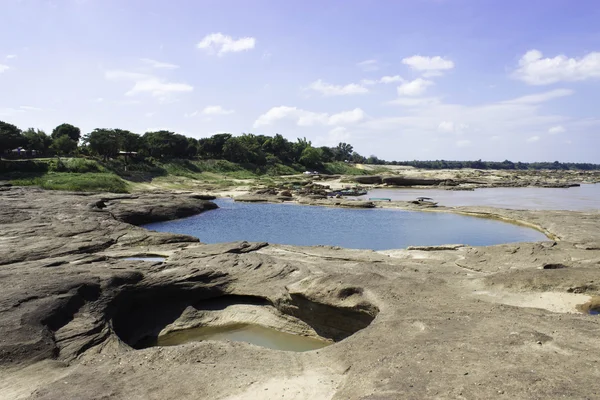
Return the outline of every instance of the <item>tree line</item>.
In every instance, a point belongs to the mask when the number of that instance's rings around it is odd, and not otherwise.
[[[272,137],[263,135],[247,134],[236,136],[228,133],[216,134],[208,138],[196,139],[165,130],[148,132],[140,135],[127,130],[98,128],[82,136],[80,128],[67,123],[59,125],[48,135],[42,130],[30,128],[23,131],[14,125],[0,121],[0,155],[6,155],[16,148],[22,147],[31,155],[34,151],[36,156],[67,156],[72,155],[101,157],[106,160],[117,156],[122,152],[141,158],[166,159],[222,159],[241,164],[249,164],[259,167],[281,164],[300,166],[311,169],[318,169],[322,164],[336,161],[382,165],[400,165],[428,169],[460,169],[465,168],[515,170],[541,169],[560,170],[600,170],[600,165],[589,163],[538,162],[532,163],[514,162],[507,160],[501,162],[483,161],[449,161],[445,160],[425,161],[386,161],[373,155],[367,158],[354,151],[353,146],[346,143],[340,143],[334,147],[314,147],[311,142],[303,138],[291,142],[278,133]]]
[[[123,129],[108,129],[98,128],[82,136],[80,129],[70,124],[65,123],[58,126],[48,135],[43,131],[31,128],[23,131],[13,125],[0,121],[0,154],[6,154],[16,148],[21,147],[31,155],[34,150],[36,156],[67,156],[72,155],[101,157],[105,160],[115,157],[122,153],[139,158],[168,159],[222,159],[241,164],[251,164],[258,167],[280,164],[302,166],[308,168],[318,168],[324,163],[338,161],[362,163],[368,160],[353,150],[353,145],[341,143],[334,147],[314,147],[310,141],[303,137],[294,142],[288,140],[278,133],[272,137],[263,135],[247,134],[237,136],[227,133],[217,134],[208,138],[196,139],[165,130],[147,132],[141,135]]]

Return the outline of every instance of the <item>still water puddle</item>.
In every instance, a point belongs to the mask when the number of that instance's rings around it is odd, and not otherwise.
[[[322,340],[281,332],[274,329],[252,324],[237,324],[217,327],[200,327],[176,332],[172,332],[157,338],[156,346],[173,346],[195,341],[214,340],[226,340],[238,342],[245,342],[267,348],[278,350],[301,352],[313,350],[325,347],[333,343]]]

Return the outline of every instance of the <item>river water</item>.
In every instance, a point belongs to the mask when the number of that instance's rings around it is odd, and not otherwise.
[[[488,206],[513,209],[553,210],[567,210],[584,211],[600,209],[600,184],[584,184],[579,187],[567,188],[493,188],[477,189],[473,191],[456,191],[436,189],[376,189],[369,191],[367,195],[358,198],[366,200],[373,197],[380,198],[390,198],[394,200],[412,200],[421,196],[431,197],[442,206]]]
[[[178,220],[147,224],[145,228],[158,231],[186,234],[198,237],[203,243],[213,243],[237,241],[265,241],[270,243],[296,245],[333,245],[347,248],[380,250],[404,248],[413,245],[463,244],[482,246],[513,242],[547,240],[546,236],[533,229],[498,221],[446,213],[409,211],[389,209],[348,209],[288,204],[265,204],[237,203],[227,199],[216,200],[220,208],[194,216]]]

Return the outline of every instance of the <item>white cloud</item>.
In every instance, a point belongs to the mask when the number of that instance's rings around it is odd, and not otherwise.
[[[536,142],[540,140],[540,137],[538,136],[531,136],[533,137],[529,137],[526,141],[529,143],[533,143]]]
[[[531,85],[543,85],[563,81],[571,82],[576,81],[581,81],[594,78],[600,78],[600,52],[592,52],[580,58],[569,58],[564,55],[559,55],[553,58],[543,58],[543,54],[538,50],[530,50],[521,57],[517,70],[513,73],[513,77]]]
[[[335,85],[324,82],[320,79],[308,85],[308,89],[310,89],[320,93],[325,96],[338,96],[359,94],[363,94],[368,92],[369,90],[365,87],[359,84],[353,83],[348,84],[343,86],[341,85]]]
[[[300,120],[304,118],[304,121],[311,119],[318,119],[327,118],[327,114],[317,114],[294,107],[284,106],[279,106],[272,108],[260,116],[258,118],[254,123],[254,127],[270,125],[278,121],[288,119],[296,120],[297,124],[301,126]]]
[[[37,107],[27,106],[20,106],[17,108],[11,108],[13,107],[5,108],[0,108],[0,116],[4,117],[8,117],[27,112],[28,111],[42,111],[42,109]]]
[[[24,113],[26,111],[25,110],[17,108],[12,108],[8,107],[10,108],[0,108],[0,116],[4,117],[8,117],[13,116],[20,113]]]
[[[402,59],[402,63],[409,66],[412,69],[423,73],[424,76],[438,76],[442,74],[442,72],[454,68],[454,62],[439,56],[430,57],[417,55],[416,55]]]
[[[420,95],[426,91],[427,87],[433,85],[432,81],[420,78],[414,79],[416,80],[406,82],[397,87],[397,91],[400,96],[416,96]]]
[[[19,108],[26,111],[42,111],[43,109],[38,107],[30,106],[20,106]]]
[[[558,125],[550,128],[548,131],[549,134],[557,134],[566,132],[566,130],[562,125]]]
[[[471,145],[473,143],[469,140],[460,140],[456,142],[456,146],[459,147],[467,147]]]
[[[153,68],[158,69],[178,69],[179,67],[180,66],[174,64],[162,62],[151,59],[146,58],[142,58],[141,61],[146,64]]]
[[[118,80],[133,81],[134,85],[130,90],[125,93],[128,96],[132,96],[146,93],[158,98],[162,101],[166,100],[169,95],[176,93],[190,92],[193,91],[193,86],[183,83],[169,82],[153,75],[134,72],[122,71],[106,71],[105,78],[109,80]]]
[[[2,73],[8,70],[9,68],[10,70],[10,67],[6,65],[0,64],[0,73]]]
[[[329,135],[334,138],[334,141],[342,141],[346,140],[349,136],[347,128],[339,126],[332,129],[328,132]]]
[[[13,54],[8,54],[10,55],[6,55],[6,59],[13,59],[17,58],[17,55]]]
[[[393,83],[397,82],[401,82],[405,81],[398,75],[394,75],[396,76],[385,76],[380,79],[379,82],[385,84]]]
[[[463,134],[469,127],[469,125],[467,124],[460,123],[456,123],[452,121],[442,121],[438,126],[438,131],[441,132],[450,133]]]
[[[207,106],[202,110],[202,114],[207,115],[226,115],[234,113],[234,110],[227,110],[220,106]]]
[[[556,89],[550,91],[529,95],[524,96],[506,101],[504,103],[525,104],[535,104],[544,102],[558,98],[572,95],[575,91],[568,89]]]
[[[356,65],[364,71],[376,71],[380,69],[379,62],[375,59],[369,59],[358,63]]]
[[[366,115],[363,110],[359,108],[355,108],[354,110],[341,112],[336,114],[331,115],[328,120],[328,125],[344,125],[353,124],[358,122],[364,119]]]
[[[333,128],[326,133],[322,135],[315,138],[314,143],[315,146],[335,146],[341,142],[348,142],[352,140],[349,130],[345,127],[338,126]]]
[[[468,105],[445,103],[439,98],[401,98],[388,103],[407,106],[395,111],[393,116],[372,118],[357,124],[353,131],[358,133],[367,132],[374,137],[386,135],[401,135],[405,140],[409,139],[424,146],[430,144],[435,138],[439,140],[438,150],[442,155],[448,148],[441,147],[456,143],[449,134],[464,135],[461,140],[473,140],[473,134],[479,139],[493,139],[505,147],[506,151],[514,151],[507,147],[511,143],[527,139],[523,138],[524,132],[533,132],[529,136],[537,135],[541,132],[546,132],[549,127],[563,124],[568,121],[570,127],[577,123],[571,118],[559,115],[543,113],[540,103],[503,101],[476,105]],[[488,155],[493,152],[495,148],[490,148]],[[385,154],[385,148],[380,151]],[[472,147],[476,147],[473,141]]]
[[[258,117],[254,124],[255,128],[262,126],[268,126],[282,120],[290,120],[295,122],[299,126],[313,126],[318,125],[323,126],[346,125],[358,123],[367,116],[362,109],[357,108],[353,110],[333,114],[312,112],[295,107],[281,106],[272,108],[265,113]]]
[[[438,129],[438,131],[445,132],[453,132],[454,130],[454,123],[449,121],[443,121],[439,124]]]
[[[210,53],[221,56],[227,53],[238,52],[254,49],[256,44],[256,39],[252,37],[244,37],[237,39],[235,39],[230,36],[219,33],[213,33],[206,36],[197,44],[197,48],[205,50]]]
[[[365,79],[361,80],[361,84],[364,85],[373,85],[381,83],[382,84],[386,84],[398,82],[404,82],[404,79],[398,75],[394,75],[396,76],[384,76],[381,78],[377,80],[378,79]]]
[[[148,93],[155,97],[161,97],[173,93],[189,92],[193,91],[193,87],[184,83],[166,82],[162,81],[157,78],[150,78],[152,79],[143,80],[135,82],[133,88],[126,92],[126,95],[131,96],[139,94]]]

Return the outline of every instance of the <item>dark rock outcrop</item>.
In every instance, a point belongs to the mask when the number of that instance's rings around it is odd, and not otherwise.
[[[380,176],[374,175],[376,176],[358,176],[352,177],[352,181],[362,184],[381,184],[383,178]]]
[[[382,179],[383,184],[394,186],[431,186],[438,185],[444,181],[439,179],[421,178],[410,178],[399,176],[389,176]]]

